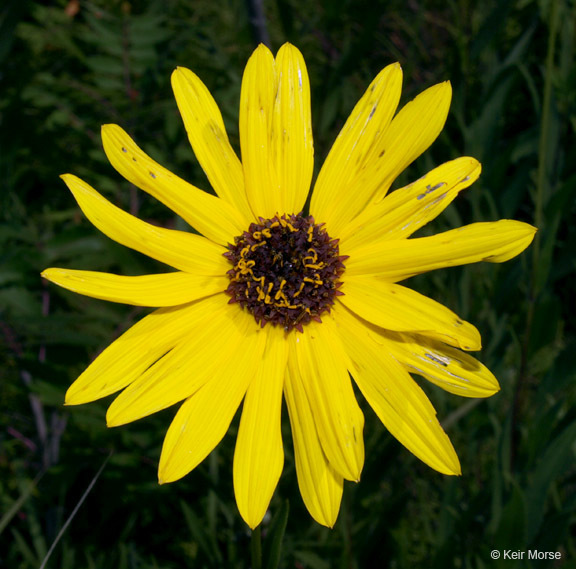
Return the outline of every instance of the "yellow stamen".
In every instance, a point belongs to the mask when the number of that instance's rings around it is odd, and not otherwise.
[[[305,285],[305,283],[303,282],[301,282],[298,291],[292,296],[296,297],[300,295]]]

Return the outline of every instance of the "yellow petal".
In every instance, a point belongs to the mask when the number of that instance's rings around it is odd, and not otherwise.
[[[159,307],[179,305],[224,291],[230,282],[226,276],[199,276],[181,272],[140,276],[124,276],[98,272],[56,268],[50,268],[41,273],[43,277],[60,286],[77,293],[105,300],[141,306]]]
[[[421,336],[402,334],[389,333],[380,330],[371,332],[372,337],[383,349],[403,365],[409,372],[418,374],[447,391],[463,397],[485,398],[492,395],[499,391],[499,384],[495,377],[485,366],[470,355],[441,343]]]
[[[224,436],[241,402],[262,358],[266,341],[267,330],[255,327],[254,317],[243,311],[237,311],[245,317],[242,326],[238,326],[236,336],[227,346],[222,345],[217,336],[213,337],[213,343],[205,347],[217,358],[225,351],[231,352],[224,363],[216,368],[210,381],[183,403],[168,430],[161,453],[159,469],[159,480],[161,484],[178,480],[195,468],[214,448]]]
[[[280,48],[275,61],[277,83],[273,111],[271,118],[270,149],[277,176],[280,208],[279,212],[298,213],[303,209],[310,187],[313,170],[313,142],[311,122],[310,89],[307,69],[301,53],[296,47],[287,43]]]
[[[85,403],[107,396],[129,385],[157,360],[163,356],[177,344],[196,323],[198,315],[197,302],[183,307],[169,308],[162,308],[145,317],[134,325],[104,350],[67,390],[65,402],[68,406]],[[213,297],[200,302],[214,302]]]
[[[353,363],[352,375],[363,395],[386,427],[406,448],[431,467],[445,474],[460,474],[461,470],[457,456],[451,443],[437,419],[435,410],[424,393],[400,364],[387,354],[369,335],[367,327],[350,313],[344,309],[337,312],[338,330],[347,353]]]
[[[452,91],[449,81],[431,87],[420,94],[412,101],[405,105],[393,120],[379,141],[380,151],[377,158],[370,161],[349,190],[353,192],[358,188],[363,188],[363,195],[371,196],[370,202],[378,202],[385,196],[390,186],[400,173],[429,147],[441,132],[447,117],[451,100]]]
[[[387,280],[396,282],[431,270],[485,261],[496,263],[504,262],[518,255],[532,242],[536,229],[529,224],[512,220],[501,220],[494,222],[476,223],[428,237],[397,241],[377,240],[371,244],[346,252],[351,257],[346,262],[347,276],[362,275],[377,275]]]
[[[261,216],[265,218],[273,217],[276,212],[282,213],[277,174],[275,170],[275,163],[271,152],[269,136],[276,93],[276,74],[273,54],[261,43],[247,62],[242,81],[239,120],[239,129],[242,159],[246,191],[251,208],[256,217]]]
[[[233,475],[236,500],[241,516],[253,530],[262,521],[281,474],[284,459],[281,428],[282,395],[287,356],[287,348],[284,330],[270,327],[267,331],[267,343],[263,358],[253,380],[248,388],[244,402],[234,457]]]
[[[387,195],[382,201],[370,204],[344,228],[339,236],[341,240],[350,251],[379,239],[396,240],[406,238],[435,218],[450,204],[460,191],[467,188],[478,179],[482,167],[475,158],[462,157],[441,165],[416,181]]]
[[[195,187],[161,166],[142,151],[123,129],[116,125],[110,124],[102,126],[102,137],[104,149],[109,160],[115,169],[130,182],[147,192],[166,205],[185,220],[198,231],[213,241],[224,245],[233,241],[233,237],[239,234],[245,229],[246,219],[230,204]]]
[[[262,45],[257,48],[248,62],[243,76],[240,109],[240,137],[246,189],[254,215],[269,218],[278,213],[297,213],[302,210],[309,190],[313,167],[313,144],[311,122],[309,81],[304,60],[300,52],[292,45],[286,44],[279,50],[276,62],[269,49]]]
[[[344,478],[355,481],[359,480],[364,460],[363,426],[364,418],[355,398],[345,361],[339,356],[343,351],[332,328],[330,316],[323,316],[322,323],[309,323],[303,334],[289,334],[290,352],[289,363],[292,375],[300,374],[301,381],[305,388],[307,398],[310,404],[324,453],[331,464]]]
[[[70,189],[87,218],[102,232],[119,243],[183,271],[196,274],[221,276],[231,267],[222,255],[227,249],[201,236],[184,232],[157,227],[140,220],[113,205],[86,183],[74,175],[66,174],[61,177]]]
[[[242,166],[236,154],[230,144],[219,108],[209,91],[200,79],[190,70],[179,67],[172,73],[172,85],[178,107],[186,128],[191,145],[198,160],[216,193],[224,200],[241,212],[246,226],[252,221],[252,214],[249,207],[244,186]]]
[[[341,289],[344,294],[338,300],[360,317],[375,325],[388,330],[418,332],[465,350],[479,350],[481,346],[480,334],[472,324],[464,321],[446,307],[406,287],[383,281],[371,276],[350,277],[346,274],[346,279]]]
[[[338,516],[343,490],[343,478],[329,463],[322,449],[318,435],[313,413],[299,372],[290,373],[290,369],[295,366],[289,366],[285,380],[284,391],[288,409],[294,446],[295,459],[299,488],[304,502],[312,517],[319,523],[328,527],[333,527]]]
[[[402,73],[400,66],[396,63],[388,66],[379,73],[355,107],[336,140],[319,174],[311,200],[310,213],[319,221],[325,222],[331,234],[339,235],[341,228],[361,210],[372,195],[356,182],[362,171],[372,162],[379,160],[379,154],[383,149],[382,140],[396,110],[401,95]]]
[[[193,394],[209,380],[234,355],[234,351],[223,349],[222,346],[229,346],[238,341],[238,328],[243,325],[246,315],[235,306],[227,304],[228,297],[222,294],[195,304],[197,309],[191,314],[194,324],[179,339],[173,349],[147,369],[117,397],[107,411],[107,423],[109,427],[125,424],[156,412],[183,400]]]

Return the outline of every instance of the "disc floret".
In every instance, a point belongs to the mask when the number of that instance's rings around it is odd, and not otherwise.
[[[283,327],[287,331],[294,329],[303,332],[303,326],[313,320],[320,322],[322,313],[330,310],[336,296],[344,294],[338,290],[342,283],[338,280],[345,270],[344,262],[348,257],[339,255],[338,239],[331,239],[323,225],[315,223],[313,217],[300,214],[282,215],[277,214],[270,219],[259,218],[259,223],[252,223],[247,231],[235,238],[235,243],[228,245],[229,251],[224,254],[233,267],[227,274],[231,280],[226,292],[231,298],[229,303],[237,303],[250,312],[262,327],[269,323]]]

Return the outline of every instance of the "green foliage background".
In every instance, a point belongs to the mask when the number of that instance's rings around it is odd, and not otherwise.
[[[332,531],[317,525],[308,515],[298,494],[289,428],[285,433],[286,467],[262,529],[265,566],[273,567],[274,542],[281,537],[288,500],[290,507],[279,567],[288,568],[393,568],[576,567],[576,328],[574,322],[576,290],[576,124],[575,7],[572,0],[309,0],[269,0],[264,3],[265,25],[273,50],[289,40],[303,51],[311,76],[317,169],[349,112],[373,76],[388,63],[399,60],[405,71],[404,103],[433,83],[451,78],[455,94],[447,127],[432,148],[403,174],[399,185],[460,154],[474,156],[483,163],[483,174],[429,230],[440,231],[474,221],[516,218],[541,228],[530,250],[505,265],[482,264],[438,272],[413,279],[413,286],[444,303],[480,328],[485,346],[479,357],[499,378],[503,391],[488,400],[464,400],[424,385],[460,456],[464,475],[455,479],[435,473],[399,446],[366,408],[366,464],[360,485],[347,484],[339,520]],[[56,0],[52,2],[4,0],[0,16],[0,568],[37,569],[112,449],[112,455],[45,565],[56,568],[245,568],[259,565],[250,553],[250,533],[237,512],[233,496],[231,466],[237,422],[211,456],[182,482],[160,487],[156,482],[156,468],[164,433],[174,408],[120,429],[106,430],[104,416],[110,400],[64,409],[64,391],[95,355],[145,311],[77,296],[42,281],[38,273],[49,265],[135,274],[158,270],[149,259],[114,244],[86,222],[58,175],[69,171],[83,178],[120,206],[156,224],[184,228],[183,222],[120,178],[106,161],[99,139],[100,124],[119,123],[159,162],[206,190],[209,186],[189,147],[170,89],[169,74],[179,64],[197,72],[220,104],[233,144],[238,146],[237,114],[242,70],[259,37],[250,10],[254,3],[215,0],[146,2]],[[491,549],[559,551],[560,562],[491,560]]]

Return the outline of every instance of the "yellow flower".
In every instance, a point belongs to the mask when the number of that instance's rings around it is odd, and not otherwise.
[[[286,43],[275,57],[261,44],[250,57],[243,77],[240,104],[241,162],[230,145],[219,108],[198,76],[181,67],[172,74],[173,90],[193,149],[217,196],[205,193],[155,163],[118,125],[103,126],[103,145],[110,162],[127,180],[160,200],[194,227],[201,235],[152,226],[115,207],[87,184],[70,173],[62,176],[89,220],[108,237],[177,269],[164,275],[128,276],[54,268],[46,269],[42,276],[70,290],[101,299],[157,308],[109,346],[70,387],[65,398],[68,405],[87,403],[123,389],[107,411],[108,426],[122,425],[183,401],[167,433],[160,458],[159,482],[174,482],[192,470],[220,443],[241,403],[242,411],[233,464],[234,488],[239,511],[250,527],[255,528],[264,516],[282,470],[281,403],[284,394],[291,424],[299,488],[313,519],[331,528],[338,515],[344,480],[359,481],[364,460],[363,415],[355,396],[351,379],[392,435],[425,463],[444,474],[460,474],[459,460],[425,394],[409,374],[414,372],[450,392],[467,397],[488,397],[499,389],[496,379],[483,365],[461,350],[480,350],[479,331],[445,307],[397,282],[430,270],[481,261],[503,262],[521,253],[532,241],[535,227],[512,220],[473,224],[429,237],[407,238],[437,215],[480,175],[480,163],[466,156],[441,165],[416,182],[386,195],[393,180],[436,139],[446,120],[452,91],[448,81],[427,89],[395,114],[400,97],[402,73],[398,63],[381,70],[352,112],[321,169],[312,194],[308,214],[303,213],[311,184],[313,161],[309,79],[301,53]]]

